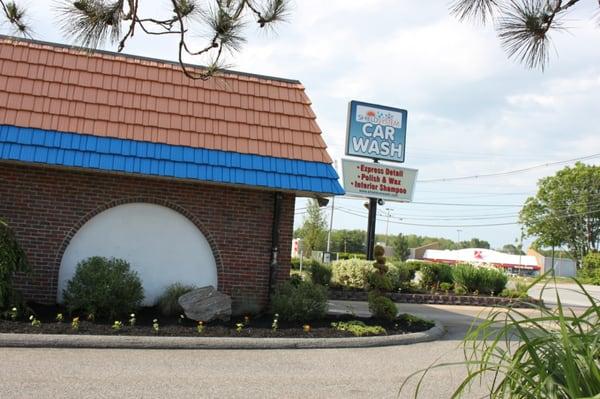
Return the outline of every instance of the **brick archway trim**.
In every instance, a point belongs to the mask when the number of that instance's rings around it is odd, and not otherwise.
[[[56,264],[60,266],[65,252],[72,239],[82,226],[97,215],[109,209],[122,205],[136,203],[145,203],[163,206],[179,213],[184,216],[194,224],[206,238],[213,253],[217,267],[218,285],[217,289],[223,291],[223,264],[221,255],[215,240],[210,232],[196,216],[181,206],[166,200],[149,197],[137,197],[128,197],[110,201],[96,208],[85,215],[74,225],[71,228],[63,240],[57,252],[56,259]],[[58,286],[58,272],[56,276],[55,286]]]

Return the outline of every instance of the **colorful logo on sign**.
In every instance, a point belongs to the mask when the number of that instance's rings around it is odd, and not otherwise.
[[[406,127],[407,111],[383,106],[352,101],[349,108],[349,117],[346,154],[361,157],[399,162],[404,162]]]

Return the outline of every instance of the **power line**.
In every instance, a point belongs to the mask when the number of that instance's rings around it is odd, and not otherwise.
[[[421,180],[417,180],[417,182],[422,183],[440,182],[457,181],[471,179],[475,179],[493,177],[509,175],[521,173],[541,168],[562,164],[591,159],[600,157],[600,153],[590,155],[562,161],[551,162],[520,169],[494,173],[466,176],[458,177],[438,178]]]
[[[403,222],[391,221],[389,222],[395,224],[411,226],[428,227],[451,227],[455,228],[470,227],[468,228],[477,227],[491,227],[500,226],[517,225],[521,223],[516,222],[495,223],[487,224],[478,224],[444,225],[425,224],[415,223],[409,223]],[[565,214],[561,214],[554,216],[560,219],[565,219],[569,217],[578,216],[583,216],[600,212],[600,207],[588,212]],[[367,218],[367,215],[362,214],[357,211],[351,211],[346,208],[342,208],[338,207],[339,210],[345,213],[363,218]],[[378,214],[379,217],[385,218],[389,217],[386,215]],[[403,220],[403,218],[394,216],[392,219]],[[378,220],[384,220],[383,218]]]
[[[523,204],[484,204],[462,203],[451,203],[433,202],[413,201],[412,204],[426,205],[443,206],[450,206],[473,207],[519,207],[519,208],[523,206]]]

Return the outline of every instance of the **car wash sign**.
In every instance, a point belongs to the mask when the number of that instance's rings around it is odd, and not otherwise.
[[[354,101],[349,103],[346,155],[398,162],[404,162],[405,151],[407,112],[406,110]]]

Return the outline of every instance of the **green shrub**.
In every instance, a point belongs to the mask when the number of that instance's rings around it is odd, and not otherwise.
[[[368,288],[386,292],[392,291],[394,287],[390,278],[387,274],[383,275],[376,271],[371,271],[368,275]]]
[[[416,271],[420,270],[422,268],[421,267],[430,265],[435,264],[439,264],[437,263],[428,261],[418,260],[410,260],[403,263],[407,264],[406,265]]]
[[[479,280],[480,276],[477,269],[471,265],[467,264],[458,264],[454,266],[452,273],[453,273],[453,279],[456,287],[460,287],[465,290],[465,292],[471,293],[479,290],[480,282]]]
[[[420,269],[421,265],[417,262],[395,262],[394,265],[400,270],[402,270],[402,273],[408,273],[406,278],[409,282],[415,278],[416,272]]]
[[[577,276],[579,280],[583,283],[587,284],[600,285],[600,253],[596,252],[590,252],[582,259],[582,268],[577,271]]]
[[[441,283],[445,282],[448,283],[453,283],[452,273],[452,269],[450,265],[439,263],[422,264],[420,268],[421,278],[421,286],[426,289],[437,289]]]
[[[25,253],[20,246],[16,239],[15,235],[5,222],[0,219],[0,310],[12,308],[14,306],[22,307],[24,304],[20,294],[14,289],[12,280],[15,274],[19,272],[29,272],[30,268]]]
[[[179,297],[195,289],[197,287],[190,285],[185,285],[181,283],[177,282],[168,286],[158,300],[158,307],[161,314],[165,316],[175,316],[179,315],[183,313],[183,309],[178,302]]]
[[[404,289],[408,287],[413,277],[414,279],[414,271],[412,271],[412,278],[410,268],[403,264],[391,264],[387,273],[391,281],[393,291],[397,291],[400,289]]]
[[[496,295],[504,290],[508,282],[508,278],[506,274],[502,271],[498,269],[492,268],[481,268],[477,270],[480,274],[480,285],[478,291],[483,294],[487,294]]]
[[[511,289],[507,288],[501,291],[500,296],[511,298],[525,299],[529,298],[528,292],[529,286],[526,282],[516,281],[515,284],[515,288]]]
[[[577,272],[577,276],[579,280],[579,281],[585,284],[598,285],[600,285],[600,270],[598,269],[581,269]]]
[[[439,284],[441,285],[439,286],[440,290],[446,293],[447,293],[452,290],[453,286],[453,284],[451,283],[444,282]]]
[[[332,269],[330,266],[323,264],[319,262],[314,262],[311,266],[310,271],[311,279],[314,284],[319,284],[324,286],[328,286],[330,284],[332,276]]]
[[[375,291],[371,291],[368,296],[368,307],[374,318],[388,321],[392,321],[396,318],[397,312],[397,308],[391,299],[381,295]]]
[[[405,328],[410,331],[412,330],[416,330],[420,331],[427,330],[435,326],[434,322],[427,320],[421,318],[413,315],[404,313],[397,316],[396,320],[398,324],[403,326]]]
[[[354,288],[355,289],[366,289],[368,282],[368,273],[374,269],[371,261],[356,259],[349,259],[347,260],[336,261],[332,263],[332,282],[336,285],[348,289]]]
[[[63,292],[65,305],[70,312],[82,311],[100,318],[113,318],[130,313],[138,308],[144,297],[144,293],[141,282],[136,272],[131,270],[129,265],[125,260],[112,258],[108,259],[101,257],[91,257],[80,262],[72,279],[68,282],[67,287]]]
[[[458,264],[453,269],[453,278],[456,286],[460,286],[467,292],[471,293],[478,292],[482,294],[497,294],[502,292],[505,288],[508,281],[508,278],[505,273],[497,269],[485,268],[477,268],[467,264]]]
[[[454,293],[457,295],[466,295],[467,293],[467,291],[461,286],[456,286],[455,284],[454,289]]]
[[[327,290],[323,286],[299,280],[287,281],[277,288],[271,301],[271,313],[279,315],[279,320],[288,321],[306,322],[324,317],[327,306]]]
[[[355,336],[385,335],[388,332],[381,326],[367,326],[364,322],[356,320],[352,320],[347,322],[335,322],[331,323],[332,328],[339,331],[347,331],[351,333]]]
[[[292,257],[290,262],[292,271],[293,270],[298,270],[300,266],[300,258],[296,257]]]
[[[309,270],[315,265],[321,265],[322,263],[315,259],[309,258],[303,258],[302,262],[302,266],[303,270]],[[291,268],[295,270],[299,270],[300,266],[300,258],[296,257],[295,257],[291,259]]]
[[[339,253],[338,254],[338,260],[344,260],[353,259],[366,260],[366,255],[363,253],[349,253],[341,252]]]
[[[586,255],[582,260],[582,267],[585,269],[600,269],[600,252],[589,252]]]

